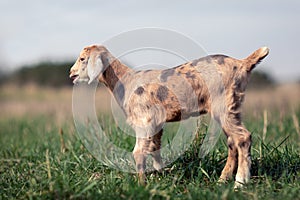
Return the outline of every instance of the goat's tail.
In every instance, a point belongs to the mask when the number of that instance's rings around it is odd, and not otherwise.
[[[244,60],[247,70],[248,71],[249,71],[253,70],[256,66],[258,64],[269,54],[269,48],[267,47],[262,47],[260,48],[254,52],[245,59]]]

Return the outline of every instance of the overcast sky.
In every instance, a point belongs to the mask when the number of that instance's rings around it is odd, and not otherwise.
[[[170,1],[156,0],[117,0],[113,1],[89,0],[0,0],[0,24],[1,28],[0,37],[0,45],[1,67],[8,67],[14,69],[25,64],[35,63],[42,60],[52,60],[75,59],[83,47],[90,44],[101,43],[122,32],[143,27],[157,27],[175,30],[192,38],[198,43],[204,47],[209,54],[220,53],[229,55],[238,58],[243,58],[253,51],[262,46],[267,46],[271,49],[270,54],[259,67],[264,70],[270,72],[277,80],[285,81],[300,80],[300,65],[298,61],[300,54],[299,46],[300,42],[300,0],[253,0],[249,1],[233,0],[220,1],[212,0],[206,2],[174,0]]]

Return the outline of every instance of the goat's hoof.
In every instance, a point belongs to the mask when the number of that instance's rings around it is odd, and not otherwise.
[[[163,168],[158,168],[156,169],[155,170],[159,173],[163,173]]]
[[[241,189],[245,188],[245,184],[237,181],[235,181],[234,187],[234,191],[239,191]]]
[[[153,168],[160,173],[161,173],[166,166],[163,162],[154,162],[153,164]]]
[[[219,178],[218,182],[217,180],[217,185],[220,186],[228,183],[228,180],[221,178]]]

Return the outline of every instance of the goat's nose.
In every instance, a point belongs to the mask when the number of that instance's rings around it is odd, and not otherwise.
[[[71,69],[69,73],[69,77],[71,78],[72,77],[77,73],[74,72],[76,71]]]
[[[69,72],[69,77],[71,78],[73,75],[73,71],[71,69]]]

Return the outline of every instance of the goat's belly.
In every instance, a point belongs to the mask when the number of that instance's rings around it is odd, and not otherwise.
[[[192,109],[179,106],[174,107],[174,105],[164,105],[164,106],[166,113],[166,122],[173,122],[187,119],[191,117],[195,117],[199,116],[208,112],[208,109],[204,107],[200,107],[202,106],[200,105],[196,108]]]

